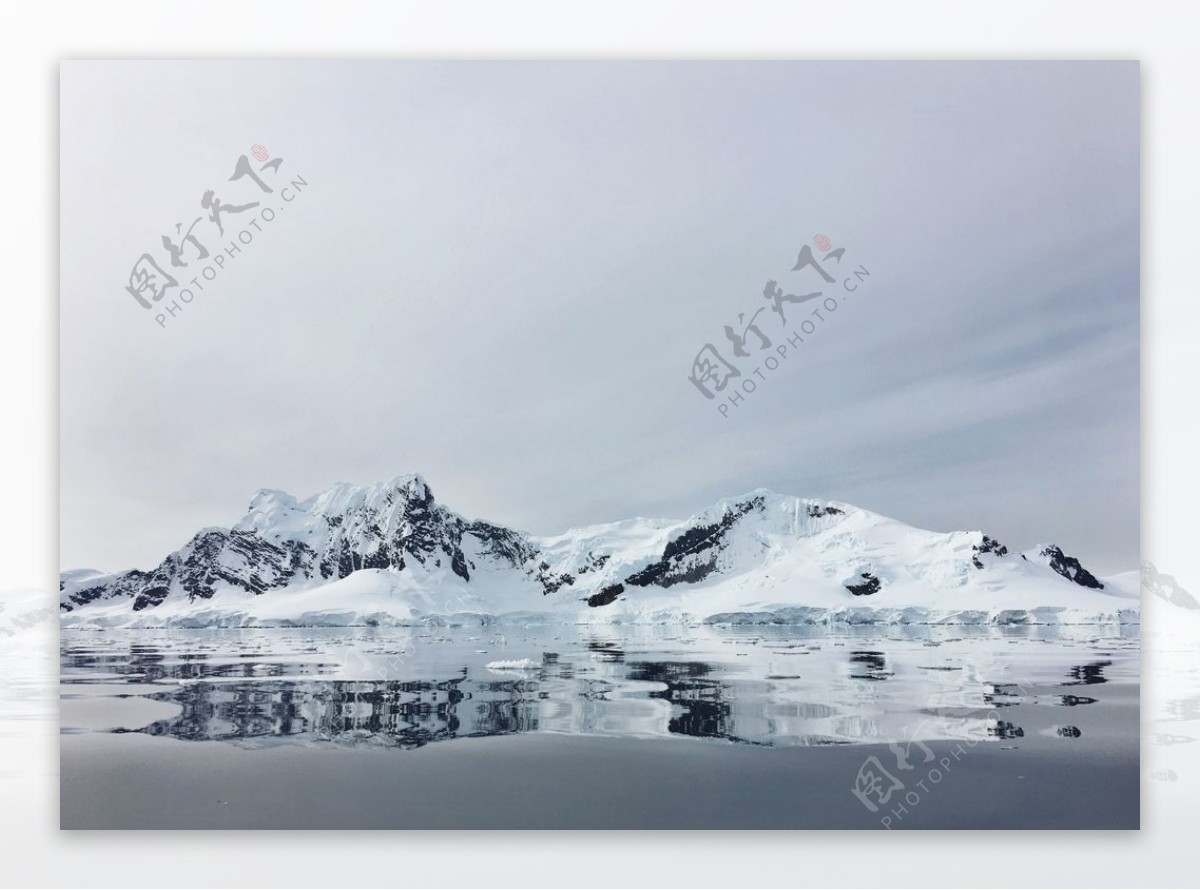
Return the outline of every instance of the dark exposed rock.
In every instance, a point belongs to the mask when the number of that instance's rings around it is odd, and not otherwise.
[[[469,581],[470,577],[467,565],[467,561],[461,550],[457,550],[452,555],[451,566],[453,572],[464,580]]]
[[[71,611],[73,608],[91,603],[101,599],[117,599],[134,597],[145,584],[149,577],[148,573],[137,570],[132,570],[112,581],[83,588],[69,595],[60,605],[60,611]]]
[[[830,506],[823,507],[815,504],[809,506],[807,512],[809,517],[816,518],[828,515],[843,515],[844,511],[836,507]]]
[[[1001,544],[996,540],[985,534],[982,539],[981,543],[973,547],[972,563],[978,569],[984,569],[984,564],[979,558],[980,554],[991,553],[997,556],[1003,556],[1007,555],[1008,551],[1007,547]]]
[[[1058,547],[1054,545],[1048,545],[1039,552],[1041,556],[1048,558],[1048,566],[1055,572],[1079,585],[1093,589],[1103,589],[1103,584],[1089,572],[1083,568],[1078,559],[1067,555]]]
[[[547,563],[543,562],[539,566],[535,578],[543,586],[543,595],[554,593],[563,587],[572,585],[575,581],[575,577],[567,573],[556,573],[551,571]]]
[[[586,561],[576,570],[576,574],[581,576],[603,568],[610,558],[610,554],[602,554],[598,555],[593,552],[589,551]]]
[[[476,539],[481,545],[485,554],[515,566],[523,566],[537,557],[537,551],[520,533],[482,521],[476,521],[468,524],[465,531]]]
[[[877,593],[881,588],[881,582],[876,576],[868,572],[864,572],[859,576],[865,580],[858,584],[845,584],[846,588],[855,596],[865,596]]]
[[[668,543],[659,560],[626,578],[626,583],[636,586],[656,585],[664,588],[681,583],[698,583],[715,570],[719,553],[727,546],[727,534],[741,518],[753,510],[762,510],[765,502],[760,495],[727,509],[720,521],[710,524],[694,526]]]
[[[590,607],[599,607],[608,605],[615,601],[624,590],[624,585],[618,583],[604,588],[599,592],[587,598],[587,605]]]

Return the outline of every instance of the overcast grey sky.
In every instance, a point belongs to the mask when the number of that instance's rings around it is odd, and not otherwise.
[[[282,488],[304,497],[336,481],[367,482],[420,471],[450,508],[541,534],[634,515],[687,517],[720,497],[756,488],[848,501],[929,529],[982,528],[1015,549],[1053,540],[1100,573],[1136,567],[1138,560],[1139,76],[1137,63],[72,63],[62,66],[61,559],[63,567],[150,567],[203,526],[233,524],[258,488]],[[823,286],[813,271],[790,273],[800,248],[820,232],[846,250],[840,268],[867,266],[871,277],[726,419],[687,382],[694,355],[708,341],[732,358],[723,328],[762,307],[768,278],[797,294]],[[160,239],[208,212],[199,203],[209,188],[227,205],[260,201],[260,208],[224,215],[225,237],[205,218],[193,231],[214,255],[264,206],[277,212],[164,329],[125,290],[133,264],[147,251],[184,286],[211,258],[173,271]],[[273,193],[229,176],[257,142],[283,163],[260,174]],[[757,317],[775,344],[784,340],[778,315]],[[283,203],[278,185],[298,177],[309,183]]]

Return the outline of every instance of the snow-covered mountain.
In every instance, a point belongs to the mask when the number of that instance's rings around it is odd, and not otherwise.
[[[281,491],[261,490],[233,528],[205,528],[155,568],[107,574],[84,570],[64,571],[59,582],[63,625],[145,626],[398,624],[431,621],[497,620],[781,622],[1136,623],[1139,591],[1124,575],[1106,584],[1053,544],[1016,554],[982,531],[930,532],[844,503],[810,500],[759,490],[724,500],[687,520],[629,519],[542,538],[458,515],[438,503],[422,477],[409,475],[371,486],[340,485],[301,501]]]

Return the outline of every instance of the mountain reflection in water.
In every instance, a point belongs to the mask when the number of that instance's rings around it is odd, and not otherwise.
[[[1021,740],[1025,730],[999,710],[1022,703],[1074,708],[1097,701],[1077,689],[1110,681],[1137,682],[1138,641],[1135,633],[1041,629],[887,628],[621,628],[474,628],[444,629],[265,629],[63,633],[63,732],[76,732],[71,708],[81,701],[105,701],[112,718],[85,729],[254,745],[290,743],[415,747],[457,738],[547,732],[645,737],[687,736],[758,745],[829,745],[919,738]],[[146,721],[124,719],[123,701],[149,700],[175,715]]]

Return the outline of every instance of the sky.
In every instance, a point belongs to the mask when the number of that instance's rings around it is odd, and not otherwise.
[[[927,529],[982,529],[1017,551],[1052,540],[1099,574],[1137,568],[1139,533],[1139,69],[1136,62],[937,63],[827,62],[65,62],[61,68],[60,565],[111,570],[152,567],[203,527],[233,525],[261,487],[308,496],[338,481],[370,483],[417,471],[451,510],[539,534],[634,516],[689,517],[722,498],[758,488],[855,504]],[[688,378],[706,343],[742,373],[708,400]],[[146,310],[126,288],[143,253],[177,282]],[[789,295],[823,294],[774,314],[763,291],[769,279]],[[749,330],[739,359],[725,326],[738,335],[752,318],[771,347]],[[794,265],[806,244],[831,279]],[[201,201],[209,189],[221,203],[221,233]],[[241,155],[262,184],[235,175]],[[174,267],[162,236],[183,247]]]

